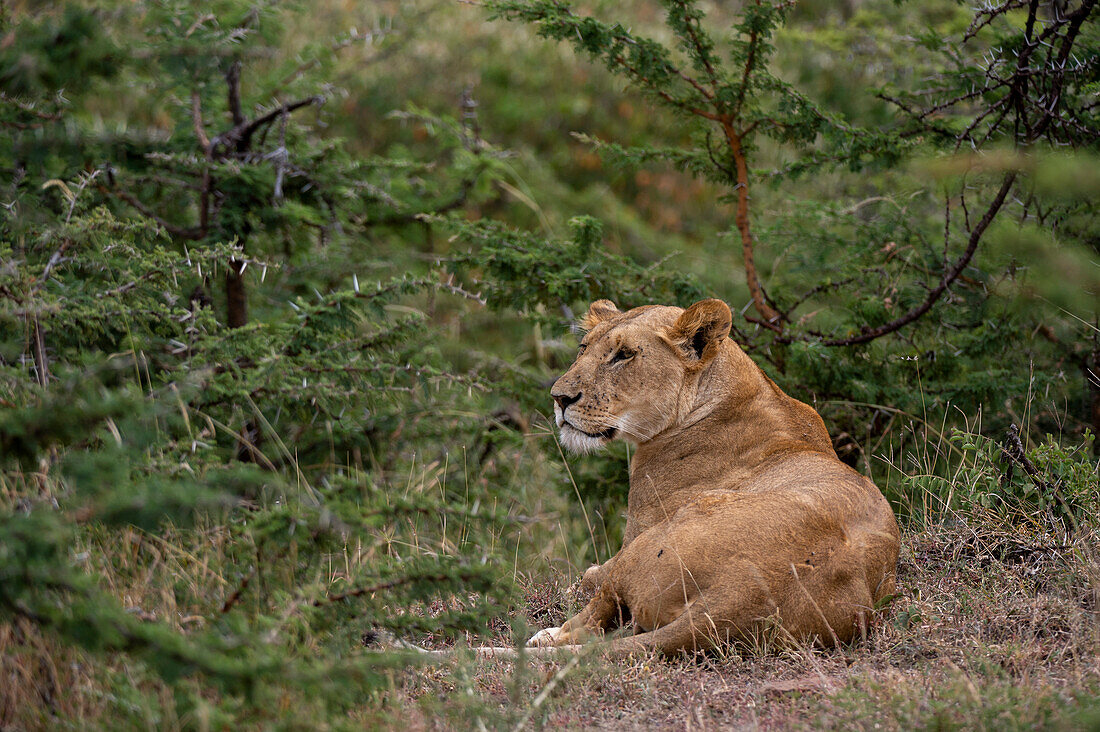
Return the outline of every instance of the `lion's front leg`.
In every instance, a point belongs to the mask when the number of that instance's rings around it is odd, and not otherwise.
[[[560,627],[541,630],[528,640],[527,646],[559,646],[580,644],[603,632],[617,616],[619,604],[613,597],[611,592],[604,587],[597,594],[578,614],[568,620]]]

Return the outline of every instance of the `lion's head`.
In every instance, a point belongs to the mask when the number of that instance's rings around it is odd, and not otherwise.
[[[704,368],[720,353],[733,321],[727,304],[710,298],[688,307],[645,306],[622,312],[609,300],[594,301],[581,323],[587,333],[582,340],[576,360],[551,388],[556,421],[564,446],[576,452],[592,452],[619,436],[637,445],[646,442],[679,422],[684,386],[693,387]]]

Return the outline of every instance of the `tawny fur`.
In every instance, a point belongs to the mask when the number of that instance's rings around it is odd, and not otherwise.
[[[620,437],[638,445],[631,463],[627,516],[622,549],[605,564],[587,570],[584,582],[596,588],[593,601],[561,627],[543,630],[528,643],[534,646],[579,645],[632,618],[637,634],[609,641],[610,651],[657,650],[667,654],[708,648],[728,640],[745,639],[778,622],[790,637],[830,645],[847,642],[861,632],[877,602],[893,593],[900,535],[891,509],[876,485],[837,459],[822,419],[813,408],[784,394],[728,336],[732,318],[727,304],[709,299],[687,308],[651,306],[621,312],[608,300],[594,302],[582,322],[588,331],[576,361],[551,389],[563,444],[576,451],[590,451]]]

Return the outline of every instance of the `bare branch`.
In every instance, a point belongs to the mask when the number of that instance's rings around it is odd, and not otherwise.
[[[279,105],[274,109],[258,117],[241,123],[219,135],[212,141],[212,145],[234,146],[239,152],[249,149],[252,135],[261,127],[271,123],[285,114],[292,113],[304,107],[324,104],[324,96],[319,95],[301,99],[288,103]]]
[[[155,213],[146,205],[116,183],[112,188],[102,185],[97,186],[103,194],[116,196],[136,209],[144,216],[154,221],[176,238],[191,240],[201,239],[206,233],[198,228],[189,228],[181,227],[171,224]]]
[[[981,219],[972,230],[966,250],[943,275],[939,284],[929,292],[924,301],[900,317],[890,322],[874,328],[864,327],[858,335],[837,339],[822,341],[825,346],[848,346],[869,342],[882,336],[896,331],[923,316],[940,298],[967,266],[975,253],[982,236],[1001,208],[1017,176],[1017,171],[1011,171],[1005,174],[1001,187]]]
[[[694,106],[683,100],[678,99],[659,87],[650,79],[643,74],[626,60],[622,55],[616,55],[612,60],[626,70],[638,82],[647,90],[664,100],[668,103],[692,114],[713,121],[719,121],[720,117],[717,113]],[[688,78],[682,72],[676,70],[677,74],[684,78]]]
[[[1008,0],[1001,5],[994,7],[983,8],[977,12],[973,20],[962,38],[963,43],[976,36],[979,31],[990,23],[996,18],[1010,11],[1028,6],[1029,0]]]
[[[201,102],[201,97],[198,90],[192,90],[191,95],[191,108],[193,128],[200,146],[204,154],[208,155],[211,148],[211,143],[205,131],[202,117]]]
[[[34,315],[31,320],[31,326],[32,348],[37,380],[40,386],[44,388],[48,385],[49,377],[49,372],[48,361],[44,339],[39,321],[38,316]]]

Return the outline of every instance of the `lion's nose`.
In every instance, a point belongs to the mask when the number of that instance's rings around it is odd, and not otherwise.
[[[578,392],[574,395],[571,395],[563,393],[554,393],[552,390],[551,395],[563,412],[569,406],[577,402],[582,397],[582,392]]]

